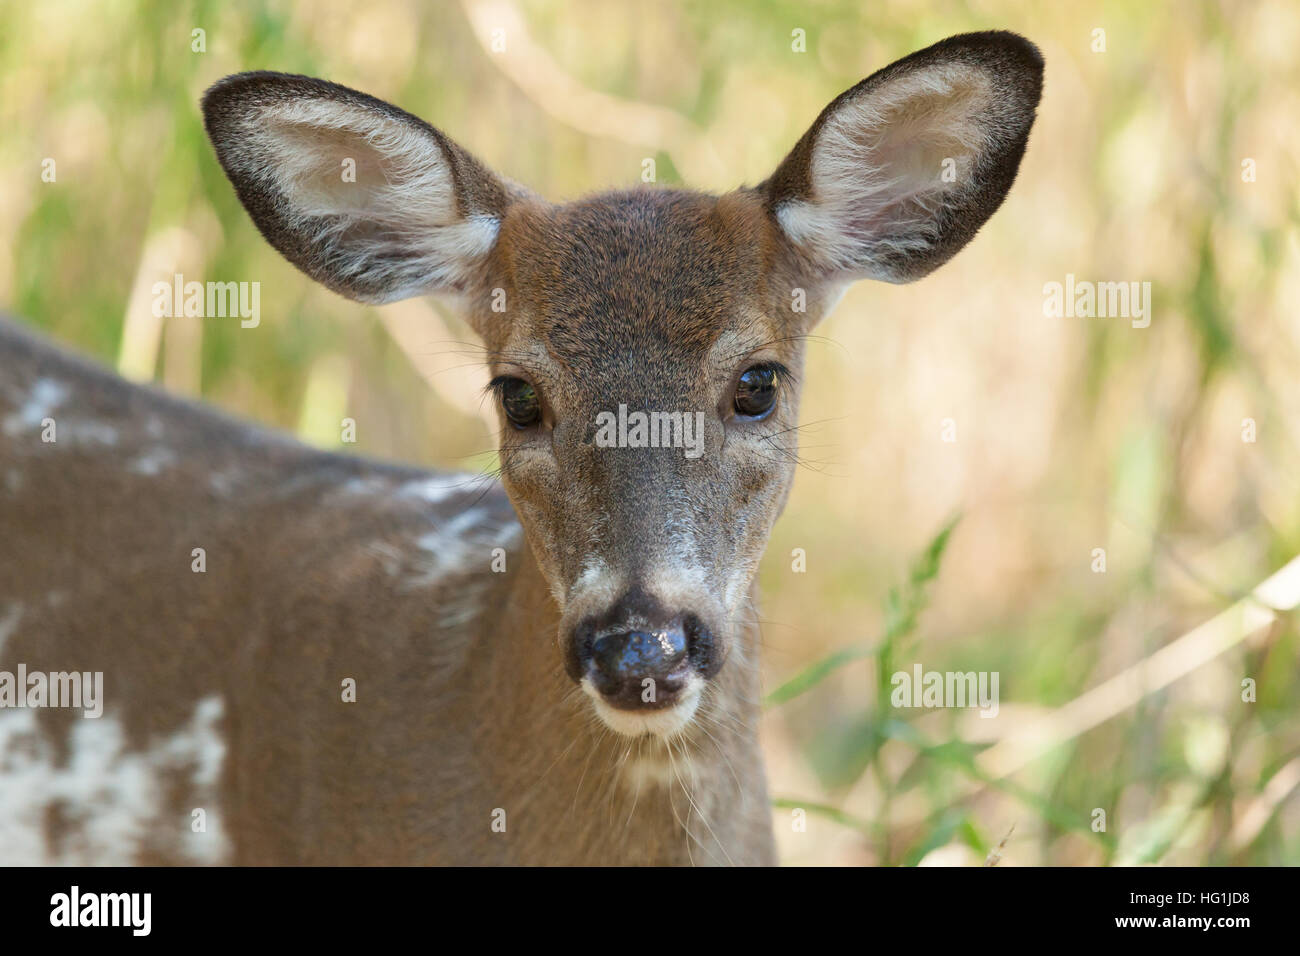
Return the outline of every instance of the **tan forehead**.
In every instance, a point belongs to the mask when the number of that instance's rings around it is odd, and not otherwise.
[[[562,365],[576,367],[617,356],[652,354],[667,360],[700,360],[708,356],[723,334],[748,324],[758,339],[768,333],[763,321],[766,268],[772,241],[766,215],[756,197],[743,191],[719,198],[685,191],[651,189],[601,195],[565,205],[530,204],[512,209],[503,223],[499,248],[503,267],[516,302],[511,306],[512,340],[522,333]]]

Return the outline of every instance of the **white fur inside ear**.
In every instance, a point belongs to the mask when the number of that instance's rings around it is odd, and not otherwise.
[[[888,263],[906,255],[922,253],[936,241],[946,208],[974,185],[972,178],[977,158],[997,132],[988,121],[993,89],[989,78],[978,70],[952,63],[910,74],[842,104],[823,124],[817,135],[810,163],[811,198],[786,201],[775,212],[788,236],[830,272],[845,272],[857,277],[901,281]]]
[[[378,303],[461,286],[491,249],[499,232],[499,219],[486,215],[460,215],[450,163],[433,135],[411,123],[359,105],[320,99],[298,99],[252,111],[244,123],[242,148],[233,152],[232,162],[244,175],[263,181],[282,197],[286,229],[303,237],[334,278],[346,285],[357,283],[372,292],[363,297]]]

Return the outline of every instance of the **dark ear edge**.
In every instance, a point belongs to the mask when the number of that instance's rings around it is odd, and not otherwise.
[[[500,220],[512,199],[526,192],[504,181],[469,153],[425,121],[382,100],[338,84],[307,76],[269,71],[252,71],[227,76],[211,86],[200,99],[204,125],[219,162],[248,214],[266,240],[286,258],[316,280],[339,293],[365,301],[385,301],[382,292],[340,282],[301,230],[290,227],[293,217],[284,196],[271,183],[270,177],[249,174],[247,155],[241,155],[241,129],[258,111],[305,100],[330,101],[378,113],[429,138],[439,149],[451,173],[456,211],[461,219],[484,217]]]
[[[979,69],[993,79],[995,100],[1008,106],[996,124],[1004,132],[1000,148],[981,158],[974,172],[980,185],[966,195],[961,209],[949,212],[939,224],[938,235],[925,255],[892,263],[898,281],[912,281],[939,267],[959,251],[1002,204],[1018,173],[1042,94],[1044,61],[1038,47],[1023,36],[1009,31],[987,31],[955,35],[893,62],[842,93],[827,106],[778,167],[774,174],[757,187],[764,200],[765,208],[772,218],[786,202],[813,200],[812,161],[819,134],[828,119],[849,102],[870,95],[892,81],[928,68],[956,62]]]

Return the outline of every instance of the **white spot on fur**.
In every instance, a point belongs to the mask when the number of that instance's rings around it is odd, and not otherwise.
[[[396,496],[400,498],[416,499],[431,504],[436,504],[467,488],[466,477],[460,476],[442,475],[419,479],[404,483],[397,489]]]
[[[419,558],[420,569],[417,574],[407,578],[403,583],[403,590],[412,590],[430,586],[449,575],[469,568],[471,561],[478,556],[486,568],[488,553],[468,539],[468,532],[486,516],[486,512],[474,509],[459,514],[438,529],[416,538],[415,545],[422,553]]]
[[[493,547],[514,547],[521,532],[520,526],[512,521],[503,524],[490,520],[490,512],[484,509],[471,509],[453,517],[444,524],[416,538],[414,542],[417,553],[409,557],[402,570],[407,575],[399,586],[404,591],[433,587],[450,577],[476,571],[485,572],[489,571]],[[474,602],[475,594],[467,591],[462,602],[456,603],[457,595],[453,595],[441,606],[443,626],[448,626],[467,620],[483,609]],[[486,583],[491,575],[475,575],[480,583]],[[374,552],[378,550],[373,543],[367,547]]]
[[[348,495],[359,495],[363,496],[376,494],[386,490],[389,486],[388,480],[380,477],[371,476],[369,477],[352,477],[346,480],[338,489],[340,493]]]
[[[128,466],[128,470],[135,474],[146,476],[155,476],[159,474],[165,469],[172,467],[178,459],[175,453],[167,448],[160,447],[152,449],[136,458]]]
[[[153,846],[190,863],[210,864],[223,862],[229,854],[218,805],[216,788],[226,748],[217,728],[224,707],[220,697],[201,699],[189,724],[174,735],[155,742],[143,751],[129,751],[121,723],[110,714],[95,720],[78,720],[72,725],[66,762],[60,763],[51,743],[39,731],[34,710],[0,710],[0,865],[63,864],[92,865],[131,865],[143,847]],[[207,833],[192,833],[188,810],[174,819],[161,817],[168,787],[178,774],[182,775],[192,802],[205,810]],[[74,826],[56,848],[47,845],[45,833],[47,811],[54,806]]]
[[[208,481],[209,487],[218,495],[222,497],[229,497],[237,488],[243,477],[243,473],[233,469],[220,472],[215,472],[210,475]]]
[[[61,382],[47,378],[37,380],[20,408],[6,417],[2,428],[7,436],[15,437],[27,431],[40,428],[42,420],[50,416],[66,399],[70,393],[69,388]]]
[[[375,540],[364,546],[366,551],[374,555],[378,558],[385,573],[390,576],[398,575],[402,567],[402,553],[397,547],[383,540]]]
[[[118,444],[118,430],[113,426],[98,421],[79,421],[70,423],[59,433],[74,443],[90,443],[103,445],[111,447]]]

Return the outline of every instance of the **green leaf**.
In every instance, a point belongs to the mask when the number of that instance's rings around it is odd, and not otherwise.
[[[852,647],[839,650],[813,663],[778,687],[768,695],[765,702],[767,706],[776,706],[804,693],[850,662],[872,656],[875,651],[874,647]]]

